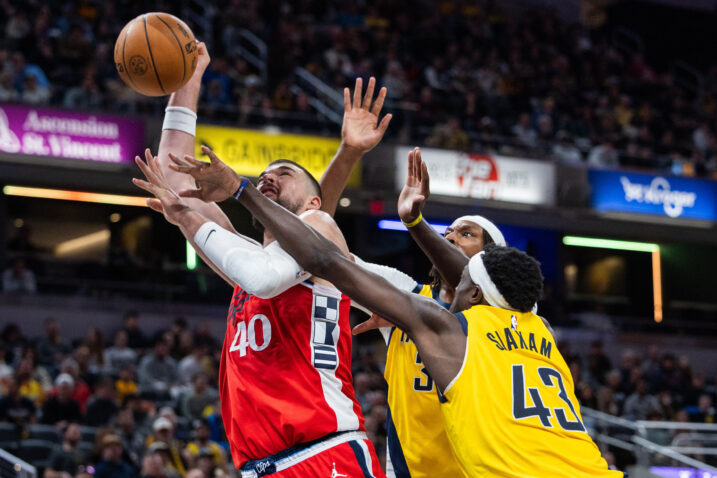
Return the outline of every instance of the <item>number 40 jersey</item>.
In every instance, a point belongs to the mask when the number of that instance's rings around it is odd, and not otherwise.
[[[349,320],[350,299],[334,288],[303,282],[270,299],[257,298],[236,286],[229,310],[219,374],[222,416],[234,463],[237,469],[248,461],[272,455],[298,444],[312,441],[334,432],[352,430],[364,430],[360,406],[354,397],[351,373],[351,336]]]
[[[451,446],[464,472],[471,477],[621,478],[622,472],[609,470],[605,461],[583,425],[570,371],[557,349],[553,338],[540,317],[531,313],[520,313],[489,306],[479,305],[456,315],[467,320],[467,348],[462,370],[446,388],[441,409]]]

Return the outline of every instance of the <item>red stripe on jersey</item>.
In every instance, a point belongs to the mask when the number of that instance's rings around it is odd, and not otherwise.
[[[335,289],[316,285],[300,284],[271,299],[262,299],[248,294],[237,286],[230,306],[219,374],[222,415],[235,466],[239,468],[247,461],[266,457],[298,444],[314,440],[336,431],[363,430],[363,417],[352,386],[351,365],[351,337],[349,319],[350,299]]]

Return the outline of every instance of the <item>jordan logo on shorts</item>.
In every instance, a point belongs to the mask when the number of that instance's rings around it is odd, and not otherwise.
[[[333,464],[332,475],[331,473],[331,478],[335,478],[348,477],[348,475],[338,473],[336,469],[335,463],[331,463]]]

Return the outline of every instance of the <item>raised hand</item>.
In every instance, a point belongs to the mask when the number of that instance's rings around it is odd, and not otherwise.
[[[202,145],[201,150],[210,157],[210,163],[200,161],[188,155],[180,158],[169,152],[169,157],[173,163],[168,164],[171,170],[191,175],[199,188],[180,191],[178,196],[190,198],[197,198],[207,202],[220,202],[232,196],[240,185],[241,179],[230,167],[220,160],[210,148]]]
[[[364,97],[362,98],[362,79],[357,77],[353,97],[353,104],[351,100],[349,88],[344,88],[344,103],[345,109],[342,127],[342,142],[345,147],[352,148],[364,154],[371,150],[380,142],[386,131],[392,117],[391,113],[386,115],[379,124],[378,119],[385,100],[387,91],[385,87],[381,88],[375,100],[373,98],[376,81],[374,77],[370,77]]]
[[[370,318],[364,322],[357,325],[352,329],[352,334],[356,335],[370,331],[375,329],[387,327],[392,327],[394,324],[382,318],[375,314],[372,314]]]
[[[416,148],[408,154],[408,172],[405,184],[399,196],[397,205],[399,216],[404,223],[408,223],[416,219],[421,212],[430,194],[429,177],[426,165],[421,158],[420,148]]]
[[[132,180],[135,185],[155,196],[147,199],[147,205],[152,209],[163,214],[168,222],[175,225],[179,225],[182,215],[191,210],[178,194],[169,186],[162,172],[157,157],[152,155],[149,149],[145,149],[145,154],[146,162],[142,160],[139,156],[135,156],[135,162],[145,176],[146,180],[135,178]]]

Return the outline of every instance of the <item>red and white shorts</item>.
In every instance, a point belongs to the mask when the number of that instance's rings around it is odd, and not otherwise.
[[[241,478],[257,478],[268,476],[275,478],[304,478],[308,477],[327,478],[385,478],[372,444],[367,438],[365,432],[355,431],[336,433],[310,443],[296,446],[263,459],[250,461],[241,467]]]

